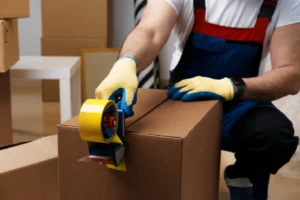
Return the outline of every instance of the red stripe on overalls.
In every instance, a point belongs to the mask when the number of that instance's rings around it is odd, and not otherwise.
[[[195,22],[192,31],[196,33],[199,33],[229,40],[248,42],[253,42],[262,43],[264,42],[265,34],[266,34],[265,30],[266,30],[269,23],[269,20],[266,18],[259,17],[255,27],[253,28],[239,28],[225,27],[213,24],[210,23],[205,21],[205,9],[196,9],[195,12]]]
[[[205,15],[206,11],[205,8],[196,8],[195,11],[195,20],[192,32],[203,34],[228,40],[236,41],[249,42],[254,42],[262,44],[264,43],[266,32],[270,19],[266,17],[263,17],[259,16],[256,23],[255,27],[251,28],[241,28],[227,27],[221,26],[207,22],[206,19]],[[264,0],[264,4],[274,7],[277,4],[272,2]]]

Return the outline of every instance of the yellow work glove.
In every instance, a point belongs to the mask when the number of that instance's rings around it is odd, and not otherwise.
[[[235,88],[233,84],[229,78],[224,78],[220,80],[204,77],[198,76],[193,78],[183,80],[177,83],[169,89],[168,94],[169,97],[175,100],[189,101],[202,100],[218,100],[227,101],[232,100],[235,94]]]
[[[96,98],[98,99],[111,100],[117,103],[117,108],[124,111],[126,118],[134,115],[133,106],[136,102],[136,97],[138,85],[137,70],[137,62],[133,57],[125,56],[116,61],[107,77],[105,78],[97,88],[95,92]]]

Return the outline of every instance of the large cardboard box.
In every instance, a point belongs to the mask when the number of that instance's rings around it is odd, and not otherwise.
[[[107,20],[108,0],[91,0],[87,1],[79,0],[42,0],[42,27],[43,37],[58,37],[81,38],[107,38]]]
[[[12,144],[13,140],[12,119],[11,97],[10,82],[10,71],[8,71],[4,73],[0,73],[0,146]],[[1,166],[1,161],[0,164]]]
[[[80,56],[81,49],[90,48],[103,48],[107,46],[107,38],[100,39],[102,38],[93,38],[95,39],[89,38],[46,38],[46,37],[41,39],[42,49],[42,55],[45,56]],[[42,95],[43,101],[48,102],[59,102],[59,82],[56,80],[42,80]]]
[[[19,60],[19,49],[18,28],[18,23],[17,19],[12,19],[8,20],[0,20],[0,73],[6,72],[8,70]]]
[[[30,17],[30,1],[28,0],[0,0],[0,19],[17,18],[25,18]]]
[[[9,147],[4,147],[0,148],[0,158],[1,162],[0,167],[0,188],[1,200],[58,200],[58,180],[57,135],[42,138],[31,142]]]
[[[166,90],[155,90],[139,89],[137,103],[134,108],[135,116],[126,120],[126,135],[125,140],[127,145],[126,154],[127,173],[108,169],[105,165],[83,163],[76,160],[88,154],[87,144],[81,140],[78,130],[77,116],[58,126],[59,168],[59,193],[60,200],[90,199],[109,200],[169,200],[217,200],[218,196],[220,157],[221,125],[221,117],[222,105],[217,101],[208,101],[187,103],[166,99]]]

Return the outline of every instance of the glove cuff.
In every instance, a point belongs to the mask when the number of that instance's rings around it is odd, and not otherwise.
[[[132,59],[135,63],[137,68],[138,64],[137,60],[133,57],[131,56],[130,56],[124,56],[118,59],[119,60],[126,58]]]
[[[137,66],[136,61],[133,57],[128,56],[124,56],[120,58],[114,63],[114,64],[111,70],[112,73],[128,73],[128,72],[136,74],[137,70]]]
[[[234,98],[236,90],[234,85],[230,79],[228,78],[224,78],[223,81],[227,84],[228,92],[225,98],[227,101],[232,100]]]

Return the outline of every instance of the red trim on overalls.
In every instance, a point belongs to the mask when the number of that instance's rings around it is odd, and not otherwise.
[[[226,40],[240,41],[247,42],[254,42],[262,44],[264,43],[266,32],[270,19],[268,18],[259,16],[257,20],[256,25],[252,28],[239,28],[227,27],[221,26],[207,22],[206,19],[205,15],[206,13],[206,9],[202,8],[197,8],[199,9],[195,9],[195,20],[192,32],[197,33],[203,34],[215,37],[222,38]],[[264,1],[264,4],[271,6],[276,6],[276,4],[275,3],[271,3],[268,1]]]

